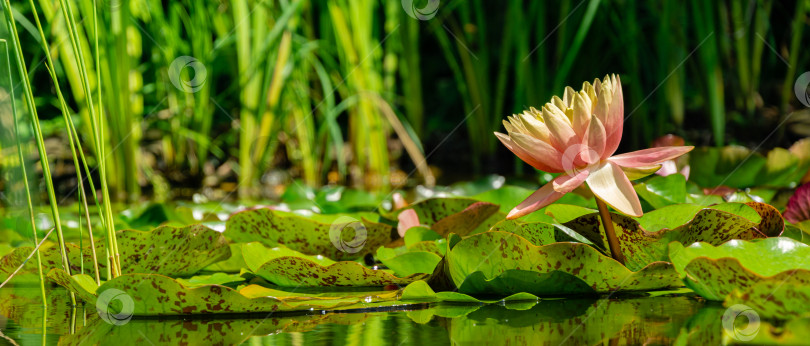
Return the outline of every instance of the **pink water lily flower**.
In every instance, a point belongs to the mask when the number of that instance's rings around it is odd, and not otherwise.
[[[651,174],[660,167],[660,163],[673,159],[692,150],[693,146],[672,146],[647,149],[613,156],[621,141],[624,118],[624,109],[621,83],[619,76],[605,76],[603,81],[596,79],[593,84],[585,82],[579,93],[567,86],[562,99],[556,96],[540,110],[534,108],[514,116],[503,122],[508,134],[495,133],[499,140],[510,150],[524,161],[540,171],[562,174],[533,193],[508,214],[507,219],[518,218],[547,206],[585,182],[597,198],[605,202],[619,212],[632,216],[642,216],[642,209],[638,197],[628,176],[640,172]]]

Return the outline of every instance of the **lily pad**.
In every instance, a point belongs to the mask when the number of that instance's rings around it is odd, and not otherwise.
[[[638,195],[654,208],[659,208],[670,205],[684,203],[686,202],[687,193],[686,188],[686,178],[680,174],[672,174],[667,176],[655,176],[641,183],[634,185],[634,188]]]
[[[626,266],[632,270],[638,270],[651,263],[658,261],[668,261],[668,244],[674,241],[688,244],[700,241],[718,245],[732,239],[740,239],[747,240],[780,235],[781,229],[769,225],[775,223],[769,218],[776,218],[775,214],[768,213],[761,215],[769,219],[755,221],[724,211],[712,208],[700,208],[688,205],[674,205],[647,214],[640,219],[636,219],[615,213],[611,214],[612,222],[623,253],[626,259]],[[603,251],[608,248],[607,241],[601,228],[601,220],[597,212],[576,219],[563,225],[582,235]],[[721,207],[727,209],[751,210],[750,206],[734,204]],[[657,230],[653,232],[646,230],[644,226]],[[698,209],[695,214],[691,214],[693,209]],[[686,217],[691,219],[681,224]],[[766,225],[761,232],[760,225]]]
[[[499,207],[491,203],[478,201],[470,198],[430,198],[413,204],[407,208],[383,215],[389,219],[396,220],[398,214],[407,209],[415,210],[421,224],[444,236],[451,232],[459,234],[471,234],[483,232],[503,218],[498,212]]]
[[[399,253],[393,249],[382,247],[376,252],[376,258],[397,275],[403,277],[421,273],[425,274],[429,274],[433,272],[437,264],[441,261],[441,257],[435,253],[427,251],[407,251],[403,253]]]
[[[169,277],[152,274],[129,274],[120,276],[106,282],[96,288],[91,286],[80,276],[69,276],[60,269],[54,269],[48,275],[51,279],[73,291],[89,304],[95,305],[98,298],[108,290],[116,290],[116,299],[131,300],[131,311],[118,311],[114,313],[128,314],[139,316],[189,315],[202,314],[243,313],[314,310],[332,310],[350,307],[359,308],[369,307],[373,303],[378,303],[396,301],[398,290],[379,294],[353,294],[337,298],[328,297],[280,296],[286,292],[269,289],[256,285],[250,285],[240,290],[218,285],[205,285],[193,288],[189,288]]]
[[[722,301],[734,291],[738,290],[742,293],[761,294],[763,288],[775,288],[768,282],[775,282],[777,287],[780,283],[804,285],[810,284],[810,264],[804,260],[810,255],[810,246],[789,238],[779,237],[750,242],[734,240],[718,246],[702,243],[693,244],[687,247],[679,243],[670,244],[670,257],[674,266],[689,287],[706,299]],[[797,301],[791,300],[772,303],[782,305],[801,303],[806,308],[808,300]],[[766,291],[766,295],[775,291]]]
[[[129,230],[118,231],[117,235],[122,272],[126,274],[131,273],[158,274],[179,277],[192,275],[211,264],[230,257],[230,250],[223,234],[198,224],[179,228],[168,226],[162,226],[148,232]],[[68,243],[66,246],[71,269],[71,273],[79,273],[82,259],[86,273],[92,270],[92,253],[89,247],[80,250],[78,246]],[[20,247],[0,260],[0,276],[14,271],[29,256],[34,248]],[[55,268],[63,268],[59,248],[53,247],[41,251],[45,271]],[[96,239],[96,251],[102,278],[106,278],[105,239]],[[22,272],[36,272],[36,261],[32,260],[26,263]]]
[[[231,216],[226,225],[226,236],[236,242],[260,241],[267,246],[273,247],[281,245],[300,252],[312,255],[322,255],[335,260],[343,260],[359,258],[390,242],[393,228],[388,225],[371,221],[380,218],[376,214],[366,213],[339,215],[321,215],[317,214],[307,217],[291,213],[263,208],[239,212]]]
[[[514,233],[491,231],[464,238],[452,247],[445,259],[442,274],[448,276],[459,292],[469,294],[491,294],[504,296],[524,292],[540,296],[603,293],[618,291],[653,290],[682,285],[670,262],[654,262],[634,273],[614,260],[602,254],[590,245],[575,243],[556,243],[538,246]]]
[[[795,318],[810,318],[810,270],[791,270],[755,283],[749,287],[733,290],[725,299],[725,306],[745,305],[756,311],[761,318],[766,319],[788,320]]]
[[[540,222],[530,222],[526,223],[515,220],[503,220],[491,228],[491,231],[500,231],[513,233],[518,235],[529,241],[533,244],[538,246],[545,245],[557,242],[578,242],[588,244],[592,244],[589,240],[578,234],[572,230],[562,225],[556,225]]]
[[[333,262],[327,259],[321,260],[286,249],[278,250],[276,254],[268,254],[274,250],[261,251],[257,249],[263,245],[257,243],[250,243],[243,246],[243,255],[248,266],[256,275],[276,285],[284,287],[355,286],[372,286],[405,285],[416,280],[425,278],[428,274],[416,274],[403,277],[398,277],[387,271],[367,268],[356,262]]]
[[[695,313],[701,303],[687,296],[674,297],[644,297],[616,299],[573,298],[569,299],[541,300],[527,308],[521,304],[510,303],[485,305],[465,315],[443,322],[449,324],[450,337],[457,345],[480,344],[484,339],[488,343],[502,345],[607,345],[672,344],[678,332],[677,325]]]
[[[517,293],[500,299],[482,300],[466,294],[457,292],[449,291],[435,292],[426,281],[420,280],[412,283],[405,287],[402,291],[400,299],[407,302],[414,301],[466,303],[483,303],[488,304],[508,302],[527,301],[537,302],[540,298],[532,294],[524,292]]]

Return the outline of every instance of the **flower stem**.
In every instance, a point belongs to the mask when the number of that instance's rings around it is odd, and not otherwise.
[[[604,228],[610,251],[612,258],[614,259],[623,265],[625,264],[625,258],[622,254],[618,239],[616,236],[611,217],[606,204],[596,196],[596,201]]]

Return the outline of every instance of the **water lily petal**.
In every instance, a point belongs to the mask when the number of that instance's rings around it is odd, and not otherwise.
[[[397,230],[400,237],[405,237],[406,231],[412,227],[420,226],[420,221],[418,215],[414,209],[408,209],[399,213],[398,217],[398,223]]]
[[[590,173],[588,169],[583,169],[568,175],[562,175],[554,179],[551,183],[553,188],[556,192],[565,193],[569,192],[581,185]]]
[[[543,186],[532,194],[517,206],[511,210],[507,216],[507,219],[514,219],[524,216],[540,209],[556,201],[566,193],[571,191],[583,183],[588,176],[588,171],[582,171],[575,175],[563,175],[556,178],[552,181]]]
[[[611,81],[614,85],[615,88],[612,88],[613,94],[610,100],[608,110],[603,121],[607,136],[606,148],[602,158],[605,159],[610,156],[613,155],[618,147],[622,136],[623,129],[624,115],[623,94],[619,76],[614,76]],[[601,87],[605,88],[605,84]]]
[[[656,174],[662,176],[666,176],[678,173],[678,171],[676,163],[674,160],[669,160],[662,163],[661,166],[660,170],[657,171]]]
[[[784,216],[785,219],[792,223],[798,223],[802,221],[810,219],[810,184],[804,184],[799,187],[789,199]]]
[[[658,164],[678,157],[690,151],[695,147],[692,146],[673,146],[669,147],[662,147],[646,149],[618,155],[610,157],[608,160],[621,166],[630,167],[648,166]]]
[[[613,98],[613,94],[612,83],[607,79],[602,83],[594,83],[597,91],[597,100],[593,111],[596,116],[604,123],[606,121],[607,115],[609,111],[609,107]],[[598,78],[596,81],[599,82]]]
[[[526,143],[535,144],[538,146],[532,148],[531,153],[516,143],[513,138],[505,134],[495,132],[496,137],[511,151],[522,160],[536,169],[551,173],[559,173],[563,171],[560,165],[560,154],[552,147],[546,143],[535,139],[527,135],[523,135],[519,133],[513,133],[514,137],[524,136],[520,138]]]
[[[550,141],[559,151],[563,151],[578,142],[576,133],[574,131],[567,117],[564,113],[551,103],[547,103],[542,113],[545,124],[547,125],[550,132]]]
[[[548,127],[544,123],[528,112],[523,113],[516,116],[522,121],[522,126],[526,129],[526,133],[531,135],[543,141],[548,141],[550,134]]]
[[[563,101],[567,107],[565,108],[571,108],[573,105],[573,97],[576,93],[576,91],[572,88],[570,86],[566,86],[563,97]]]
[[[586,133],[589,127],[591,119],[591,110],[590,101],[587,95],[583,95],[583,93],[579,93],[573,96],[574,103],[573,106],[573,115],[572,124],[575,132],[584,142],[586,139]]]
[[[557,96],[556,95],[552,97],[552,103],[559,108],[559,109],[564,110],[568,108],[568,105],[561,99]]]
[[[637,167],[628,167],[620,166],[622,170],[625,174],[629,180],[634,181],[648,176],[656,172],[660,169],[662,165],[658,163],[658,165],[647,166]]]
[[[586,180],[593,193],[599,198],[618,211],[627,215],[634,216],[641,216],[643,212],[637,195],[630,181],[617,164],[608,162],[592,172]]]
[[[582,155],[582,160],[586,162],[589,165],[598,162],[605,149],[606,141],[606,133],[604,127],[599,119],[595,116],[591,116],[592,118],[590,121],[588,129],[585,137],[588,148]]]

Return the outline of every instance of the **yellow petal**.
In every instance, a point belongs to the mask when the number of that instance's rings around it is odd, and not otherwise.
[[[571,108],[573,105],[573,97],[576,92],[574,89],[569,86],[566,86],[563,97],[563,101],[567,107],[567,108]]]
[[[543,110],[543,116],[545,124],[547,125],[550,132],[550,142],[559,150],[564,150],[578,142],[578,138],[572,127],[569,119],[555,106],[553,104],[547,103]]]
[[[579,137],[584,139],[584,137],[590,123],[591,115],[591,109],[587,95],[583,93],[577,93],[574,97],[572,126],[575,132]]]
[[[619,166],[609,162],[591,172],[586,181],[594,194],[603,201],[618,211],[627,215],[639,217],[643,214],[639,199],[632,185]]]
[[[547,126],[543,122],[539,120],[534,116],[526,112],[525,112],[517,116],[522,122],[523,127],[525,128],[527,133],[539,139],[544,141],[548,141],[549,137],[549,130]]]
[[[661,163],[657,165],[648,166],[642,167],[621,167],[622,170],[628,178],[631,181],[640,179],[648,176],[658,171],[662,167]]]
[[[583,83],[583,88],[581,92],[580,90],[580,94],[582,94],[586,95],[590,104],[597,102],[596,101],[596,97],[597,97],[594,86],[589,83],[587,81]]]
[[[566,110],[568,107],[562,99],[561,99],[556,95],[552,97],[552,103],[560,109],[562,110]]]

